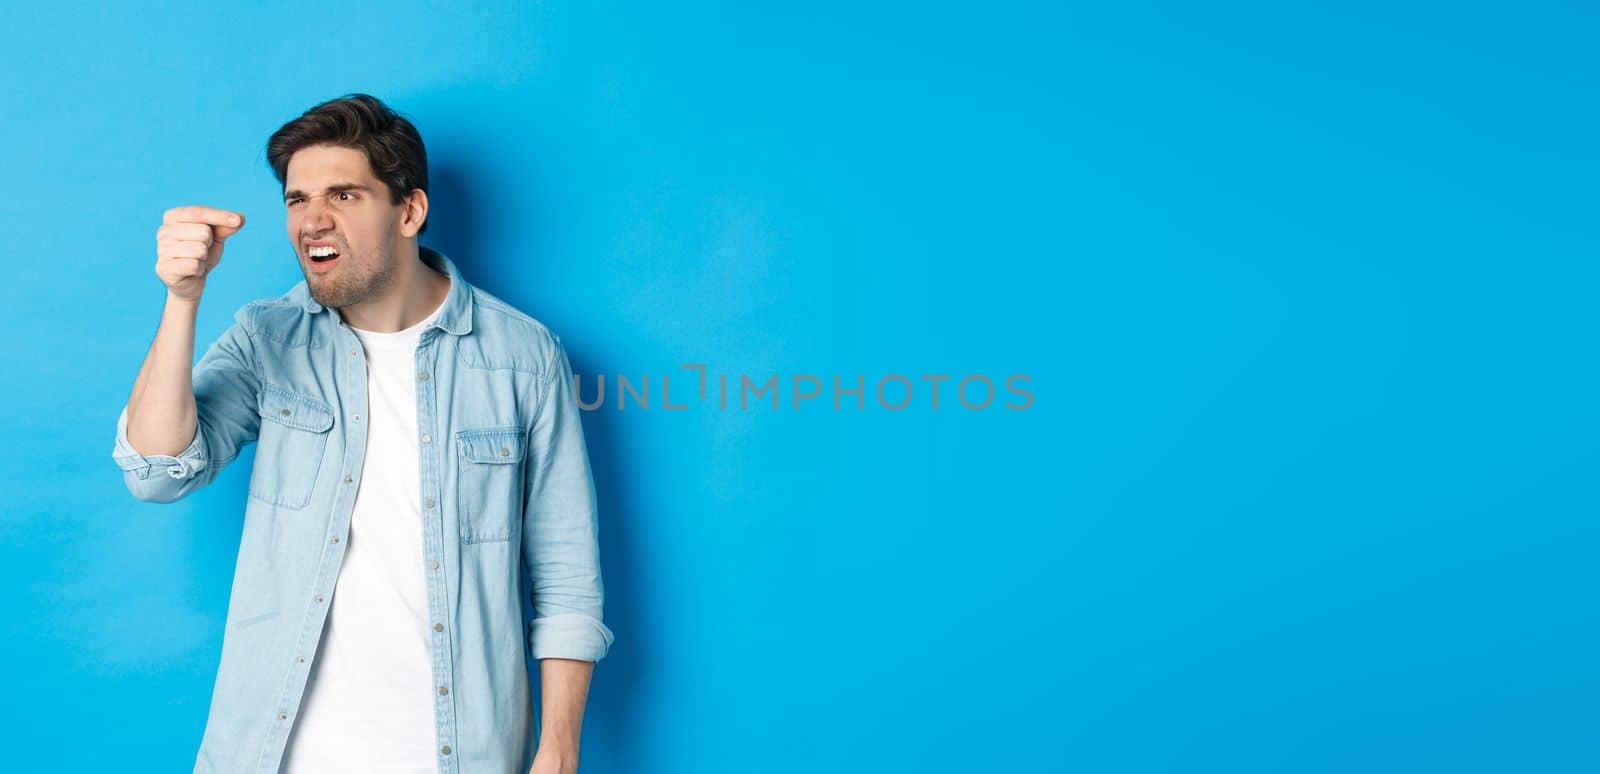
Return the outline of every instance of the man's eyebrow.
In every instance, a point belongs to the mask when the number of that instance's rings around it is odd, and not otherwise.
[[[332,193],[344,191],[357,191],[370,192],[370,187],[360,184],[345,182],[340,182],[328,186],[323,193]],[[295,197],[304,197],[305,193],[297,189],[285,191],[284,196],[285,200]]]

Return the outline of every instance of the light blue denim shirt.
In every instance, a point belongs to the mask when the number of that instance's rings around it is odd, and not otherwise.
[[[533,709],[523,640],[520,567],[528,568],[533,616],[525,631],[532,656],[599,661],[614,639],[604,622],[596,501],[569,361],[560,339],[540,322],[465,281],[454,263],[435,249],[420,247],[422,260],[450,277],[451,286],[437,319],[421,332],[415,356],[423,543],[429,619],[440,774],[525,774],[533,756]],[[212,774],[277,773],[335,590],[366,450],[368,403],[364,350],[337,311],[313,301],[303,280],[283,295],[246,304],[192,370],[199,426],[191,444],[178,455],[141,455],[127,442],[127,406],[118,419],[114,456],[133,495],[142,501],[171,503],[207,485],[252,441],[257,444],[218,672],[194,772]]]

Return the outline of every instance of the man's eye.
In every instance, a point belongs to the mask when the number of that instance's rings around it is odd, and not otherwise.
[[[347,200],[353,200],[355,195],[351,192],[339,192],[337,195],[341,197],[351,197]]]
[[[289,199],[285,201],[286,206],[292,206],[300,201],[299,197]]]

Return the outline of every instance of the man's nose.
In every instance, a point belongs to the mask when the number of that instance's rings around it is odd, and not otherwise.
[[[322,232],[331,225],[330,209],[321,196],[311,196],[304,204],[301,215],[302,219],[302,230],[313,234]]]

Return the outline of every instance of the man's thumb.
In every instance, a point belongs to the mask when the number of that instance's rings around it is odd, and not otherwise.
[[[224,240],[241,230],[245,224],[245,216],[241,213],[235,213],[239,220],[238,225],[213,225],[213,232],[214,238],[219,241]]]

